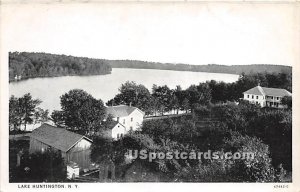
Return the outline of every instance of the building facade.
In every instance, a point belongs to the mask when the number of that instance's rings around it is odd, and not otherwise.
[[[88,169],[90,167],[91,163],[90,157],[92,141],[88,138],[84,136],[74,133],[65,129],[52,126],[48,124],[44,123],[38,128],[33,131],[30,135],[30,144],[29,153],[41,152],[42,153],[46,151],[50,148],[55,151],[59,151],[67,164],[74,162],[78,164],[80,168],[84,169]]]
[[[257,104],[261,106],[262,107],[284,108],[286,107],[286,106],[282,104],[282,98],[286,96],[292,96],[292,93],[284,89],[272,88],[262,87],[258,85],[258,86],[255,87],[244,92],[243,95],[244,95],[243,99],[248,101],[251,103]]]
[[[117,139],[121,137],[131,131],[135,131],[139,129],[142,124],[145,113],[139,109],[135,107],[124,105],[120,105],[116,106],[110,106],[106,108],[107,116],[111,115],[113,119],[116,123],[112,126],[111,127],[112,133],[112,137],[113,139]]]

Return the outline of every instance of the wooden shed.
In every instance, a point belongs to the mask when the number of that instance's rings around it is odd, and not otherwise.
[[[62,156],[65,160],[67,164],[71,162],[74,162],[78,164],[80,168],[87,169],[89,168],[91,164],[90,157],[92,140],[84,136],[67,130],[63,128],[54,127],[54,126],[44,123],[38,128],[33,131],[30,136],[30,146],[29,153],[42,152],[46,151],[49,147],[60,152]]]

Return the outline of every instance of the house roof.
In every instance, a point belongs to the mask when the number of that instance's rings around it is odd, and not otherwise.
[[[63,128],[61,128],[55,127],[46,123],[44,123],[38,128],[32,131],[30,137],[35,139],[54,148],[58,149],[64,152],[66,152],[70,149],[82,139],[85,139],[91,142],[91,140],[84,136],[79,134],[74,133]]]
[[[116,121],[112,121],[106,124],[106,126],[107,128],[112,129],[117,125],[119,124],[121,126],[125,128],[123,125]]]
[[[270,88],[258,86],[257,86],[244,92],[245,94],[262,95],[279,96],[279,97],[290,96],[293,94],[288,91],[284,89],[274,88]]]
[[[119,105],[117,106],[108,106],[106,110],[107,114],[111,114],[114,117],[123,117],[128,116],[134,111],[136,110],[140,111],[144,116],[144,112],[143,112],[139,109],[138,108],[125,105]]]

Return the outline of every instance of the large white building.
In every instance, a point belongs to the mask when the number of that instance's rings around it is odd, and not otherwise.
[[[258,86],[255,87],[244,92],[244,97],[243,99],[248,101],[252,103],[258,104],[262,107],[269,107],[280,108],[284,108],[287,106],[284,106],[281,102],[283,97],[288,96],[292,96],[292,93],[284,89],[262,87],[258,85]]]
[[[111,127],[111,135],[113,139],[117,139],[121,137],[130,131],[134,131],[138,129],[139,129],[142,124],[145,113],[139,109],[135,107],[124,105],[120,105],[116,106],[110,106],[106,108],[106,111],[107,115],[111,115],[113,117],[114,123]]]

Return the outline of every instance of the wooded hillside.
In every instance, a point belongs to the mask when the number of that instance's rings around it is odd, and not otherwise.
[[[45,53],[14,52],[9,52],[9,80],[12,81],[16,78],[25,79],[39,77],[50,77],[72,75],[102,75],[111,73],[111,68],[125,68],[148,69],[171,70],[182,71],[204,72],[238,74],[247,74],[267,72],[270,73],[279,73],[292,74],[292,67],[280,65],[257,64],[249,65],[219,65],[215,64],[201,65],[177,64],[152,62],[132,60],[117,60],[95,59],[83,57],[78,57]]]
[[[103,60],[98,59],[94,59],[83,57],[77,57],[71,56],[42,53],[15,52],[14,52],[9,52],[9,80],[11,81],[15,80],[15,77],[18,76],[22,79],[32,78],[39,77],[50,77],[72,75],[100,75],[107,74],[111,73],[111,67],[108,63]]]
[[[112,68],[127,68],[150,69],[171,70],[182,71],[205,72],[219,73],[240,74],[244,73],[246,74],[262,72],[275,73],[286,73],[288,74],[292,72],[292,67],[288,66],[280,65],[260,64],[244,65],[220,65],[216,64],[200,65],[179,64],[165,63],[151,62],[131,60],[108,60],[108,62]]]

